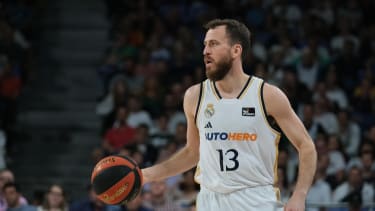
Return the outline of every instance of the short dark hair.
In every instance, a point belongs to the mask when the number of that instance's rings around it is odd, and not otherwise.
[[[245,24],[233,19],[214,19],[205,24],[204,27],[207,30],[216,28],[218,26],[222,26],[222,25],[226,26],[226,34],[227,32],[229,38],[232,45],[235,44],[239,43],[242,47],[243,51],[241,57],[244,62],[248,55],[250,50],[251,38],[251,33],[250,31]]]
[[[3,186],[2,190],[5,191],[7,188],[14,187],[17,192],[20,192],[20,188],[18,184],[13,182],[9,182],[7,183]]]

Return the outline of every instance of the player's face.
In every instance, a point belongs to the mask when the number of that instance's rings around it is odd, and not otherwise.
[[[225,26],[219,26],[213,29],[209,29],[206,34],[204,42],[204,49],[203,53],[206,70],[206,74],[209,79],[215,81],[222,80],[226,75],[232,67],[233,59],[231,53],[231,46],[225,30]]]

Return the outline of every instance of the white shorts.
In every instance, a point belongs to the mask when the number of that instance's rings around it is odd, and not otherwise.
[[[248,188],[230,193],[224,194],[211,191],[201,186],[201,189],[198,195],[197,200],[197,210],[200,211],[283,211],[283,204],[277,200],[277,191],[274,187],[270,186],[263,186]]]

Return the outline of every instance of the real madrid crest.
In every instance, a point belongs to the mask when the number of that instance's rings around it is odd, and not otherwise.
[[[206,117],[207,118],[211,118],[214,114],[215,113],[214,106],[214,105],[210,103],[208,104],[207,105],[205,110],[204,113]]]

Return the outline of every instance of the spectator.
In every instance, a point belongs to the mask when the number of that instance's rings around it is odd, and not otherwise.
[[[305,103],[302,108],[302,112],[301,119],[303,123],[313,140],[317,137],[319,132],[321,132],[321,126],[314,120],[315,110],[314,112],[314,107],[312,103]]]
[[[122,106],[117,109],[116,113],[117,113],[115,122],[114,123],[112,128],[107,131],[104,137],[103,146],[102,144],[103,149],[105,152],[105,154],[110,154],[117,153],[123,146],[128,145],[133,143],[133,141],[136,132],[134,128],[129,126],[126,121],[128,117],[128,108],[124,106]]]
[[[375,169],[374,154],[370,151],[364,150],[366,151],[362,151],[359,157],[355,157],[350,160],[347,166],[348,169],[351,169],[352,167],[356,167],[361,169],[362,170],[363,178],[364,181],[369,183],[373,183],[374,185],[375,177]]]
[[[331,197],[332,193],[330,186],[322,177],[323,176],[321,172],[317,171],[314,177],[313,183],[307,195],[306,200],[307,204],[313,204],[328,205],[333,202],[332,201]],[[319,211],[319,209],[317,208],[308,208],[305,210],[310,211]]]
[[[300,82],[301,82],[307,86],[309,90],[313,90],[315,86],[319,76],[321,69],[320,71],[320,66],[318,61],[316,57],[313,53],[310,48],[306,47],[302,52],[302,56],[301,61],[300,61],[296,64],[296,68],[297,76]]]
[[[151,144],[151,140],[149,134],[149,127],[145,124],[140,124],[136,129],[134,138],[132,143],[134,144],[133,147],[139,152],[143,155],[143,164],[144,166],[148,166],[154,164],[158,156],[158,150]]]
[[[49,188],[45,196],[44,201],[42,205],[37,207],[37,211],[68,211],[69,209],[65,193],[62,187],[56,184],[52,184]]]
[[[337,19],[338,34],[335,34],[332,38],[330,44],[331,49],[332,49],[334,54],[338,54],[343,51],[344,47],[344,44],[346,40],[351,40],[349,41],[353,42],[355,48],[358,49],[360,43],[358,38],[355,34],[351,33],[351,27],[346,17],[343,16]]]
[[[179,122],[176,127],[176,129],[174,133],[173,138],[172,138],[175,143],[176,141],[177,147],[178,149],[185,145],[187,141],[186,137],[187,129],[187,124],[183,122]]]
[[[164,92],[164,88],[156,77],[150,77],[145,79],[145,81],[143,89],[143,93],[141,94],[142,98],[142,103],[144,107],[145,110],[149,111],[152,118],[154,118],[159,115],[163,115],[162,112],[163,98]]]
[[[296,159],[293,159],[288,149],[279,149],[278,160],[278,167],[283,169],[285,172],[286,177],[284,178],[286,179],[288,184],[291,184],[295,182],[297,170],[297,163]]]
[[[363,178],[362,170],[356,167],[352,167],[349,171],[348,177],[348,181],[343,183],[334,190],[333,195],[333,202],[347,202],[351,201],[354,197],[359,196],[362,204],[372,203],[374,199],[374,190],[372,186],[364,181]]]
[[[159,155],[157,161],[157,163],[164,161],[169,158],[179,149],[176,141],[172,140],[166,144],[166,146],[161,149],[159,149]]]
[[[7,169],[4,169],[0,171],[0,207],[0,211],[4,211],[7,210],[8,204],[7,206],[7,201],[4,194],[3,189],[4,185],[8,183],[13,183],[15,182],[15,178],[13,173],[11,170]],[[28,203],[26,199],[21,195],[20,197],[16,197],[19,199],[19,204],[23,205],[27,205]]]
[[[109,211],[154,211],[154,209],[152,208],[148,208],[142,204],[144,204],[144,196],[143,192],[139,194],[133,200],[121,205],[117,206],[110,206],[108,210]]]
[[[310,13],[315,16],[317,16],[321,19],[325,21],[324,22],[330,26],[332,26],[335,22],[335,16],[334,12],[333,3],[330,1],[325,1],[323,2],[313,2],[312,8],[310,9]]]
[[[310,35],[307,39],[307,43],[306,47],[308,47],[311,52],[316,58],[318,62],[319,66],[319,67],[324,68],[331,62],[331,56],[330,56],[328,48],[319,40],[319,35]]]
[[[118,74],[113,78],[115,79],[119,78],[123,78],[128,86],[131,93],[131,94],[135,95],[139,95],[141,92],[142,88],[144,85],[144,78],[142,75],[138,75],[136,72],[136,61],[135,55],[130,55],[132,56],[125,55],[121,60],[121,65],[119,74]],[[133,50],[130,46],[128,49],[124,49],[124,51],[133,51]],[[136,50],[134,49],[134,51],[138,51]],[[136,54],[136,52],[133,53]]]
[[[279,46],[272,46],[269,51],[268,54],[269,54],[269,58],[268,63],[269,61],[268,68],[268,75],[267,73],[268,78],[267,78],[270,83],[275,85],[277,86],[281,86],[284,79],[284,71],[283,66],[284,68],[283,59],[283,52],[281,47]],[[283,82],[286,84],[283,84],[284,86],[289,84],[289,82],[287,83]],[[294,74],[292,80],[296,78]],[[292,86],[295,84],[293,83],[289,85],[291,85]]]
[[[338,121],[336,115],[332,111],[330,107],[330,103],[328,99],[326,97],[322,97],[317,100],[314,105],[315,116],[314,117],[314,121],[322,127],[324,133],[329,135],[336,134],[339,132],[339,128]]]
[[[350,111],[342,110],[338,112],[337,117],[338,117],[340,140],[341,142],[344,147],[344,152],[349,156],[354,156],[357,154],[360,143],[361,135],[361,131],[359,126],[353,119],[352,121],[351,114],[348,112]]]
[[[326,176],[326,180],[330,183],[332,187],[335,187],[342,182],[343,178],[345,178],[345,162],[344,158],[336,148],[337,144],[333,143],[336,140],[332,139],[331,140],[331,146],[328,145],[328,141],[326,136],[322,135],[315,140],[316,149],[318,153],[318,157],[325,159],[327,159],[327,163],[323,162],[326,160],[321,161],[323,164],[327,164],[327,166],[321,166],[326,168],[321,173]]]
[[[361,127],[366,129],[375,123],[373,119],[374,117],[373,112],[374,108],[375,92],[375,86],[374,86],[372,81],[368,78],[363,78],[357,85],[354,89],[352,98],[353,105],[355,118],[357,119]]]
[[[330,183],[329,178],[327,178],[327,171],[329,164],[329,158],[328,154],[322,154],[318,155],[317,169],[316,172],[319,172],[320,176],[320,178]],[[338,185],[334,184],[329,183],[332,191],[333,188],[331,187],[336,187]],[[336,186],[335,186],[333,185],[337,185]]]
[[[4,197],[8,206],[7,211],[35,211],[37,210],[36,207],[25,204],[20,202],[21,200],[21,195],[19,186],[17,184],[10,182],[11,183],[7,183],[3,186],[2,191],[4,195]]]
[[[117,67],[118,60],[117,56],[115,54],[112,54],[108,55],[103,64],[98,68],[97,72],[99,76],[102,83],[103,90],[104,91],[102,92],[106,94],[109,90],[110,92],[109,85],[112,78],[118,71],[118,65]]]
[[[149,128],[153,128],[153,123],[150,114],[142,108],[143,106],[141,100],[136,96],[130,96],[127,103],[128,111],[127,124],[131,127],[135,128],[142,124],[144,124],[148,126]]]
[[[119,79],[120,80],[113,81],[112,85],[111,83],[110,91],[106,97],[100,102],[98,104],[96,108],[96,113],[101,116],[105,116],[110,115],[111,112],[117,108],[117,106],[126,104],[129,93],[128,94],[128,89],[125,82],[123,80]]]
[[[169,131],[168,128],[168,117],[164,114],[163,114],[158,117],[157,116],[156,122],[154,128],[151,128],[150,133],[151,141],[153,146],[159,149],[167,145],[168,141],[171,139],[172,135]]]
[[[75,201],[70,205],[69,211],[111,211],[110,206],[109,206],[105,204],[97,198],[95,193],[94,192],[92,187],[91,184],[87,186],[88,196],[81,200]]]
[[[118,108],[126,104],[128,100],[129,94],[128,88],[123,80],[115,80],[111,85],[110,92],[102,101],[97,104],[96,109],[96,114],[98,114],[102,119],[102,133],[103,133],[108,129],[112,127],[116,117],[116,112]]]
[[[348,39],[344,39],[343,48],[342,50],[335,61],[335,64],[338,70],[339,75],[338,76],[340,82],[342,82],[343,89],[350,93],[355,87],[358,82],[358,79],[357,74],[350,74],[354,71],[358,71],[362,62],[361,58],[358,55],[355,49],[355,44],[352,40]]]
[[[328,174],[335,173],[337,174],[338,172],[343,171],[345,170],[346,162],[346,155],[341,142],[338,136],[334,135],[330,135],[329,137],[328,135],[328,144],[327,142],[328,153],[330,157],[330,160],[333,160],[329,163],[331,164],[329,168],[327,171]]]
[[[152,208],[156,211],[179,211],[183,210],[170,198],[171,191],[169,190],[165,181],[155,181],[150,184],[150,197],[149,199],[145,201],[145,206],[151,209]]]
[[[336,66],[333,64],[329,64],[327,72],[325,76],[326,92],[326,97],[334,104],[336,108],[341,109],[343,110],[348,109],[349,105],[347,93],[340,87],[338,79]]]
[[[188,211],[189,210],[189,206],[191,202],[195,201],[200,188],[199,184],[197,184],[194,180],[195,168],[192,169],[184,173],[183,174],[182,179],[178,184],[175,191],[175,199],[176,203],[180,206],[182,210]]]
[[[165,113],[168,117],[169,121],[168,124],[168,129],[170,133],[174,134],[176,130],[178,124],[182,122],[182,123],[186,123],[186,118],[183,112],[178,108],[182,108],[178,106],[181,102],[174,98],[175,97],[171,94],[167,94],[164,99],[164,105]]]
[[[283,73],[283,78],[281,86],[281,88],[285,93],[289,99],[291,104],[293,108],[297,111],[299,110],[301,105],[304,103],[308,102],[308,97],[306,96],[311,96],[311,93],[307,86],[299,81],[295,72],[291,67],[285,67]]]

